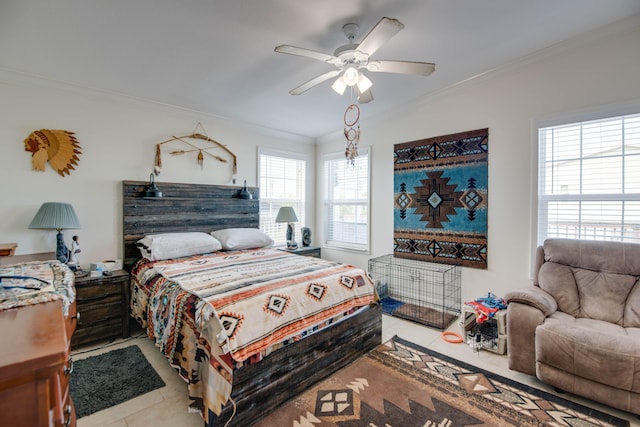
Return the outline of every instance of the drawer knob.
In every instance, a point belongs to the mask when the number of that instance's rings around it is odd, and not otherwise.
[[[67,366],[64,367],[63,371],[66,376],[69,376],[73,371],[74,365],[72,357],[70,356],[68,360],[68,362]]]
[[[72,406],[69,404],[65,406],[64,413],[65,419],[63,425],[66,427],[70,426],[71,422]]]

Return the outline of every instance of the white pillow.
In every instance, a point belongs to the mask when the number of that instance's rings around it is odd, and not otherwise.
[[[182,233],[168,233],[148,235],[136,243],[143,257],[153,261],[184,257],[189,256],[215,252],[221,250],[222,246],[220,242],[209,234],[202,232],[186,232]]]
[[[260,230],[255,228],[229,228],[211,232],[212,236],[219,240],[222,245],[223,250],[238,250],[256,248],[269,247],[273,245],[273,240],[266,234]]]

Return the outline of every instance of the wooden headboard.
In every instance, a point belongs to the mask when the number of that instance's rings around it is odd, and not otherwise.
[[[238,196],[242,187],[215,185],[168,183],[156,182],[157,187],[163,194],[162,198],[144,198],[145,190],[149,183],[145,181],[123,181],[123,266],[129,272],[141,255],[135,243],[148,234],[156,233],[198,231],[209,233],[214,230],[236,227],[259,228],[259,189],[254,187],[247,188],[253,195],[253,199],[243,199]]]

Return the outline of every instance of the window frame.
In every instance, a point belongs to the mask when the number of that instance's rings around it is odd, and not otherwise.
[[[366,147],[358,147],[359,155],[356,161],[364,155],[367,157],[366,179],[367,197],[365,201],[361,202],[355,202],[354,204],[366,207],[366,243],[356,243],[329,239],[330,230],[331,208],[335,205],[329,198],[329,189],[328,162],[341,161],[347,165],[347,161],[343,152],[337,152],[327,153],[322,156],[323,209],[323,231],[322,244],[324,248],[348,251],[364,254],[369,254],[371,245],[371,163],[372,150],[370,146]],[[350,204],[348,199],[337,204]]]
[[[280,206],[293,206],[299,221],[294,224],[294,228],[298,230],[302,227],[306,226],[308,215],[307,211],[308,199],[307,183],[309,179],[309,173],[311,162],[309,154],[266,147],[258,147],[257,164],[257,179],[260,189],[259,212],[260,229],[270,236],[274,241],[274,247],[282,247],[286,246],[286,224],[273,224],[278,230],[276,235],[264,228],[263,223],[264,214],[263,209],[263,203],[267,203],[270,200],[283,200],[281,199],[270,199],[266,198],[262,186],[262,157],[265,156],[277,157],[290,160],[300,161],[304,162],[304,176],[301,180],[301,184],[303,199],[298,201],[297,204],[286,201],[282,201]],[[274,208],[271,216],[274,222],[280,207]],[[295,240],[300,241],[301,237],[301,233],[295,232]]]
[[[631,193],[625,192],[624,183],[629,181],[630,175],[622,175],[622,189],[618,192],[605,192],[595,193],[583,192],[582,184],[588,176],[583,175],[581,168],[579,179],[581,191],[577,194],[573,193],[565,195],[555,193],[545,194],[544,188],[546,176],[543,168],[544,154],[544,142],[541,134],[545,129],[578,126],[582,129],[596,121],[618,120],[640,114],[640,104],[633,103],[609,108],[581,112],[557,116],[543,120],[534,121],[532,129],[532,137],[536,143],[532,146],[533,171],[535,178],[531,181],[535,196],[534,201],[536,205],[532,230],[533,234],[533,240],[537,246],[541,245],[545,239],[556,237],[548,235],[548,225],[549,211],[546,207],[549,202],[558,201],[576,202],[580,203],[589,202],[603,202],[618,201],[622,203],[630,201],[640,201],[640,193]],[[571,238],[595,240],[610,240],[628,242],[640,242],[636,239],[625,237],[622,233],[619,238],[608,236],[600,236],[593,233],[588,236],[581,232],[578,237],[556,236],[560,238]],[[626,142],[621,145],[619,157],[623,163],[633,154],[624,153]],[[580,155],[574,160],[579,162],[604,156],[585,156],[583,151],[580,151]],[[584,144],[583,134],[580,134],[580,150]],[[624,129],[621,138],[629,138]],[[624,225],[623,216],[621,216],[619,224]],[[583,207],[579,207],[579,215],[581,214]],[[607,169],[602,165],[598,170]],[[619,210],[623,214],[624,206]],[[577,221],[581,221],[580,217]]]

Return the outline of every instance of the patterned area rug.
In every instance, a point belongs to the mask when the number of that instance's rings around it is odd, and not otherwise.
[[[591,409],[491,373],[421,347],[400,338],[394,338],[286,404],[255,425],[259,427],[364,427],[379,426],[407,427],[440,426],[447,427],[464,426],[629,426],[627,421]]]

